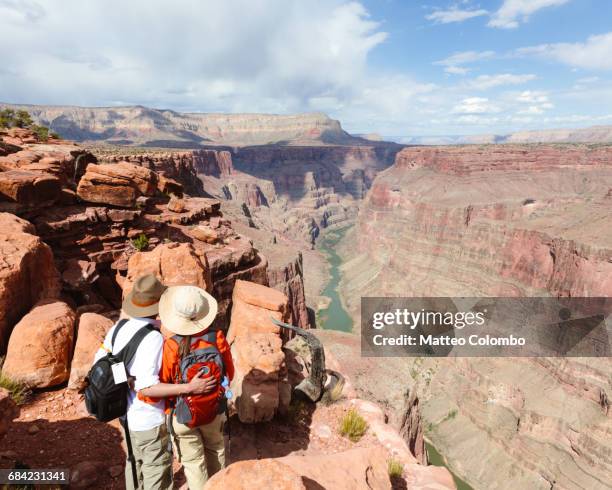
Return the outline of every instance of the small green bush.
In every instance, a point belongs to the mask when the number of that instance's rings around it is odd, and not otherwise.
[[[350,409],[343,418],[341,422],[339,431],[342,436],[346,437],[353,442],[358,442],[367,431],[368,425],[364,418],[354,409]]]
[[[403,476],[404,468],[403,464],[399,461],[393,458],[388,461],[388,474],[391,479],[401,478]]]
[[[137,237],[133,239],[132,238],[132,243],[135,248],[139,251],[143,251],[147,249],[149,245],[149,241],[147,237],[144,233],[142,233]]]
[[[12,379],[5,374],[0,370],[0,387],[6,389],[9,393],[14,402],[18,405],[22,405],[27,399],[30,393],[30,391],[27,386]]]
[[[31,125],[31,130],[36,134],[39,140],[43,142],[47,142],[49,138],[49,129],[46,127],[37,125],[33,125],[32,127]]]

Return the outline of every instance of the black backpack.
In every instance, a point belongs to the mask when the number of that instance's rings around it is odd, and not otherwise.
[[[128,320],[124,319],[118,322],[113,333],[111,341],[111,351],[94,363],[87,376],[88,385],[84,393],[86,407],[90,415],[95,416],[99,421],[106,422],[124,416],[127,412],[127,406],[129,390],[128,382],[115,384],[112,368],[113,365],[122,362],[126,368],[133,359],[139,345],[146,335],[156,330],[152,325],[146,325],[137,331],[121,351],[115,354],[112,353],[112,348],[119,331]]]

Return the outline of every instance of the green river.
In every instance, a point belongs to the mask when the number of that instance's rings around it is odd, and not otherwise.
[[[338,289],[341,276],[340,269],[342,262],[340,257],[336,251],[336,247],[350,227],[343,228],[326,232],[325,236],[320,240],[318,248],[326,255],[330,268],[330,278],[325,288],[321,294],[331,300],[327,307],[321,310],[317,314],[317,324],[318,328],[338,330],[348,332],[353,331],[353,321],[343,306],[340,297]],[[452,475],[458,490],[473,490],[472,487],[455,475],[448,467],[442,455],[428,442],[426,442],[426,448],[430,464],[437,466],[444,466],[450,471]]]
[[[344,308],[341,301],[338,289],[341,275],[340,268],[342,262],[340,257],[336,251],[336,246],[344,236],[349,227],[344,228],[327,232],[320,242],[319,249],[326,255],[330,268],[330,278],[327,285],[321,294],[331,300],[329,304],[325,309],[319,310],[317,317],[317,324],[320,328],[337,330],[351,332],[353,328],[353,323],[352,319]]]

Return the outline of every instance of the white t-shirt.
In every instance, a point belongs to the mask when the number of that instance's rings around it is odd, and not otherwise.
[[[152,331],[146,335],[140,344],[131,362],[125,366],[129,374],[135,377],[134,389],[129,391],[127,416],[130,431],[143,431],[153,429],[165,423],[165,416],[164,412],[165,404],[163,400],[154,404],[144,402],[137,397],[137,391],[155,385],[159,383],[159,373],[162,361],[163,337],[159,331]],[[112,349],[113,354],[118,353],[139,330],[149,323],[159,328],[160,323],[154,320],[138,318],[128,320],[120,329]],[[116,327],[116,323],[108,332],[103,344],[105,346],[97,351],[94,361],[95,362],[111,350],[112,336]]]

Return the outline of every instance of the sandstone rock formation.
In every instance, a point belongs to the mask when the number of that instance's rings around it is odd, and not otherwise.
[[[291,455],[278,459],[308,480],[309,484],[314,482],[322,488],[351,490],[392,489],[387,469],[387,460],[380,450],[373,449],[354,449],[344,452],[331,455],[321,455],[303,456]]]
[[[85,388],[85,378],[92,365],[95,354],[104,340],[106,334],[113,324],[111,320],[101,315],[94,313],[84,313],[79,317],[77,331],[77,338],[70,368],[70,375],[68,385],[68,389],[79,390]]]
[[[206,490],[224,490],[228,489],[237,490],[249,490],[253,488],[266,488],[278,490],[308,490],[304,483],[302,477],[285,464],[277,460],[271,459],[265,459],[263,460],[248,460],[235,463],[226,468],[209,479],[204,488]]]
[[[239,280],[234,285],[231,321],[227,338],[231,346],[236,372],[232,387],[235,398],[235,407],[242,422],[252,423],[271,420],[275,414],[286,412],[291,399],[291,387],[287,379],[287,370],[285,362],[285,355],[282,350],[282,340],[279,328],[270,321],[271,317],[286,322],[290,315],[288,300],[281,292],[250,282]]]
[[[14,328],[9,341],[6,358],[2,369],[4,373],[12,379],[32,387],[41,388],[55,386],[68,380],[70,360],[74,336],[75,313],[68,305],[60,301],[43,301],[35,306]]]
[[[34,172],[59,179],[61,193],[52,207],[48,201],[20,203],[0,200],[0,209],[8,209],[31,220],[35,225],[37,235],[55,250],[55,262],[61,274],[63,291],[78,305],[98,305],[105,311],[120,307],[121,291],[117,284],[127,274],[129,257],[139,248],[143,251],[152,250],[163,241],[170,247],[172,243],[191,245],[191,252],[201,261],[207,257],[210,267],[210,279],[214,278],[213,292],[219,301],[218,327],[227,328],[226,312],[230,303],[234,281],[239,277],[267,285],[267,261],[253,246],[251,242],[234,231],[229,220],[222,218],[219,201],[203,197],[204,192],[189,152],[118,155],[111,151],[99,151],[99,158],[70,142],[53,140],[53,144],[40,144],[27,130],[20,138],[0,134],[6,156],[0,158],[0,174],[14,170]],[[16,286],[12,287],[19,295],[14,310],[0,309],[0,332],[5,323],[11,327],[38,298],[38,292],[25,294]],[[170,197],[181,200],[181,206],[168,210]],[[42,282],[32,282],[34,288],[45,284],[46,268],[41,266]],[[26,274],[30,267],[25,260],[20,274]],[[82,199],[95,201],[94,205],[83,203]],[[56,282],[56,291],[44,295],[57,295],[59,287]],[[25,253],[29,246],[14,249]],[[7,250],[7,257],[14,253]],[[206,278],[206,285],[213,284]]]
[[[12,399],[9,392],[5,388],[0,388],[0,441],[8,430],[11,423],[19,414],[19,410],[18,408]]]
[[[59,292],[59,285],[58,274],[53,261],[53,255],[50,248],[34,235],[34,228],[30,223],[11,214],[0,212],[0,353],[5,351],[9,336],[13,327],[21,317],[38,301],[44,298],[55,297]]]
[[[210,291],[212,288],[211,273],[206,256],[202,253],[198,254],[192,245],[188,243],[159,244],[155,249],[149,252],[138,252],[131,256],[128,263],[127,277],[120,279],[125,294],[130,291],[136,278],[148,274],[155,274],[163,284],[168,286],[179,285],[193,285]]]
[[[612,149],[608,147],[508,147],[410,148],[399,153],[395,165],[377,176],[360,212],[355,232],[347,235],[342,252],[347,261],[340,289],[353,316],[359,318],[357,298],[364,296],[608,296],[612,295],[611,205],[609,191],[612,180]],[[610,415],[602,402],[609,394],[610,364],[607,359],[489,359],[429,359],[411,366],[417,384],[420,410],[430,439],[460,476],[476,487],[524,488],[605,488],[612,475],[610,460],[599,456],[610,452]]]
[[[157,188],[157,175],[152,171],[141,166],[133,165],[127,162],[121,162],[114,164],[106,164],[100,165],[92,164],[88,165],[85,173],[79,182],[76,194],[83,200],[87,202],[107,204],[129,208],[134,206],[138,197],[143,196],[150,196],[154,194]]]

